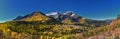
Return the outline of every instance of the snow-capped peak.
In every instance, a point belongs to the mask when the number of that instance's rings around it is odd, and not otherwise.
[[[53,12],[49,14],[45,14],[48,16],[55,15],[61,14],[58,12]]]
[[[72,14],[71,17],[76,15],[77,14]]]
[[[68,11],[62,14],[67,15],[69,14],[70,15],[74,13],[73,11]]]
[[[72,16],[70,17],[77,15],[72,11],[68,11],[64,13],[63,14],[63,15],[70,16]]]

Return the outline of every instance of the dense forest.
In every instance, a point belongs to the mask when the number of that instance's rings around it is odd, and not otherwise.
[[[118,15],[118,18],[114,20],[109,24],[101,25],[97,26],[95,25],[102,24],[103,24],[103,22],[97,21],[90,21],[92,20],[88,21],[89,20],[85,21],[87,19],[83,18],[85,19],[82,18],[80,21],[81,24],[74,24],[70,19],[65,21],[64,22],[64,23],[57,22],[55,21],[49,21],[49,20],[52,19],[46,16],[47,18],[47,20],[48,21],[44,20],[45,19],[46,19],[46,18],[45,18],[42,20],[42,18],[37,19],[37,22],[35,18],[34,20],[33,18],[38,17],[40,16],[41,18],[41,15],[37,15],[37,13],[32,16],[30,15],[32,17],[24,18],[21,20],[17,20],[9,21],[4,23],[0,23],[0,39],[120,39],[120,30],[119,32],[120,28],[120,20]],[[31,20],[30,21],[26,21],[26,18],[27,20]],[[43,14],[42,17],[44,17]],[[50,19],[48,20],[48,18]],[[24,19],[25,21],[23,21]],[[33,19],[34,21],[32,21]],[[66,24],[65,22],[67,22]],[[38,21],[39,20],[41,21]],[[69,23],[71,24],[68,24]]]
[[[118,24],[114,24],[114,22],[109,25],[99,27],[89,26],[84,26],[72,25],[58,24],[47,24],[49,25],[43,24],[39,24],[39,22],[33,22],[19,21],[11,21],[9,22],[1,23],[0,26],[0,38],[3,39],[1,38],[6,39],[84,39],[92,36],[96,36],[104,33],[105,32],[109,31],[113,31],[117,29],[119,29],[120,31],[120,24],[116,23]],[[119,38],[119,35],[116,34],[114,38]],[[120,23],[120,20],[118,20],[116,21]]]

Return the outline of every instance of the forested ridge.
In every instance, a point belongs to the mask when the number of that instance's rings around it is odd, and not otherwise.
[[[41,14],[37,12],[38,13],[34,13],[29,15],[24,16],[24,18],[17,19],[12,21],[8,21],[3,23],[0,23],[0,39],[120,39],[120,30],[119,32],[120,28],[120,21],[119,17],[120,19],[119,14],[117,18],[118,19],[111,20],[113,21],[107,24],[104,24],[105,21],[102,21],[92,20],[84,18],[79,18],[81,19],[77,22],[76,23],[71,20],[71,18],[66,18],[68,19],[63,20],[63,22],[60,22],[50,17],[46,16],[43,14]],[[38,18],[40,19],[37,19]]]

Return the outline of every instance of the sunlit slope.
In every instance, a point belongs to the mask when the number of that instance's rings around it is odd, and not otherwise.
[[[31,14],[26,15],[22,17],[19,17],[15,19],[13,20],[16,21],[14,20],[18,21],[39,21],[44,22],[52,20],[50,17],[46,16],[44,15],[46,14],[42,14],[44,13],[37,11],[39,12],[34,12]]]

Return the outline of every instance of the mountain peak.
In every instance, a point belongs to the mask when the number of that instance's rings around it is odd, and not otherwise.
[[[35,11],[37,12],[34,12],[31,14],[26,15],[22,17],[18,17],[14,20],[23,21],[45,21],[50,20],[50,18],[46,16],[46,15],[39,11]]]
[[[68,11],[62,14],[70,17],[79,16],[77,15],[72,11]]]
[[[68,11],[62,14],[67,15],[71,15],[75,13],[72,11]]]
[[[34,16],[39,15],[40,15],[40,14],[45,16],[45,14],[43,14],[43,13],[39,11],[36,11],[31,14],[32,15],[36,15]]]
[[[49,14],[45,14],[48,16],[55,15],[59,15],[61,13],[59,12],[52,12]]]

